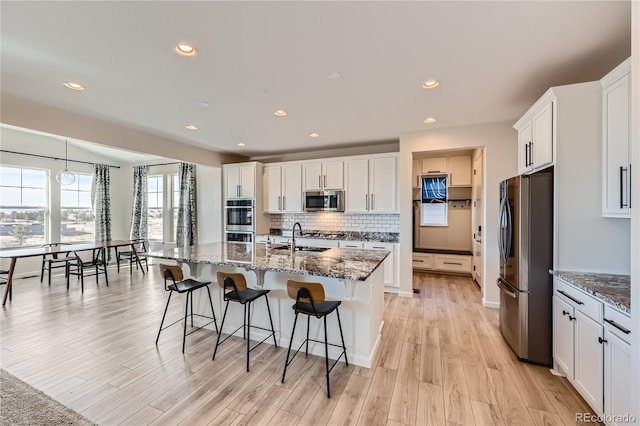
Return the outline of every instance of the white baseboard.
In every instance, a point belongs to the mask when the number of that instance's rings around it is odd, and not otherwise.
[[[394,294],[398,294],[399,292],[399,288],[397,287],[393,287],[385,286],[384,288],[384,292],[387,293]]]
[[[401,297],[412,298],[414,294],[412,290],[410,291],[401,291],[401,289],[398,293],[399,296]]]
[[[483,306],[487,308],[498,309],[500,308],[500,303],[498,302],[490,302],[486,301],[483,297],[482,302]]]

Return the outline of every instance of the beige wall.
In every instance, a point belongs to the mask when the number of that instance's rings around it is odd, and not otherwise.
[[[486,219],[483,228],[483,302],[486,306],[497,307],[499,303],[499,292],[495,283],[498,276],[499,261],[496,239],[496,222],[490,218],[497,217],[499,199],[498,186],[499,182],[517,174],[517,133],[512,127],[513,122],[507,122],[468,126],[405,134],[400,139],[399,189],[400,211],[400,294],[410,297],[412,290],[412,243],[411,239],[412,231],[412,158],[414,152],[438,150],[485,148],[485,155],[483,175],[484,186],[483,190],[484,208],[483,215]]]
[[[219,166],[225,163],[243,161],[246,157],[229,154],[223,154],[186,144],[179,141],[152,134],[123,125],[119,125],[88,116],[84,116],[59,109],[46,105],[33,102],[2,93],[1,97],[2,123],[20,127],[124,149],[152,154],[181,161],[212,166]]]

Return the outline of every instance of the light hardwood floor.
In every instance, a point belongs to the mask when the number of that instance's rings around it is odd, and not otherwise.
[[[86,281],[83,295],[75,281],[67,293],[62,276],[55,277],[50,288],[35,278],[15,280],[14,300],[1,311],[1,367],[99,424],[162,425],[227,425],[244,424],[267,425],[338,425],[347,424],[380,425],[574,425],[575,413],[591,411],[566,380],[552,375],[546,368],[518,362],[497,329],[497,311],[482,307],[480,290],[469,278],[414,273],[414,287],[421,291],[411,299],[385,294],[384,329],[375,368],[369,369],[338,364],[332,373],[332,399],[326,399],[323,359],[314,356],[297,358],[287,373],[286,383],[280,383],[286,349],[262,345],[252,353],[251,372],[245,372],[244,343],[237,337],[221,346],[215,362],[210,361],[216,333],[204,329],[187,337],[187,353],[181,354],[182,328],[177,325],[163,332],[158,347],[154,343],[166,298],[159,275],[153,266],[149,275],[110,272],[110,287],[96,286],[93,276]],[[183,298],[177,296],[168,315],[172,318],[183,314]]]

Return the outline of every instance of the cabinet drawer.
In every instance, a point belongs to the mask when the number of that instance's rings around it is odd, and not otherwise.
[[[434,260],[434,269],[438,270],[456,272],[471,273],[472,269],[471,264],[471,256],[441,255],[435,255]]]
[[[630,343],[631,339],[631,318],[626,314],[608,305],[604,305],[604,328],[619,337],[625,342]]]
[[[362,249],[363,247],[363,243],[359,241],[339,241],[339,245],[338,246],[342,248],[355,248]]]
[[[426,269],[430,270],[433,269],[433,254],[427,253],[413,253],[412,264],[413,269],[421,270]]]
[[[393,243],[371,242],[366,242],[362,245],[364,249],[377,250],[386,250],[392,252],[394,251],[394,245]]]
[[[554,294],[571,305],[575,307],[575,309],[583,313],[599,323],[602,323],[603,317],[603,303],[575,287],[556,277],[554,281]]]
[[[338,240],[333,240],[317,238],[300,238],[296,240],[296,245],[300,246],[317,247],[338,247]]]

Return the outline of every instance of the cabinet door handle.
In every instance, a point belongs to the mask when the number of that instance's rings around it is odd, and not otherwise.
[[[322,176],[318,175],[318,186],[320,189],[322,185],[321,184],[321,177]]]
[[[530,150],[529,154],[530,166],[534,166],[533,155],[533,142],[530,142]]]
[[[583,305],[584,303],[581,301],[575,298],[562,290],[558,290],[558,292],[571,300],[579,305]]]
[[[632,190],[631,192],[632,184],[632,179],[631,168],[631,164],[629,164],[628,168],[628,172],[629,176],[628,183],[628,207],[631,208]]]
[[[529,143],[525,144],[525,167],[528,167],[529,163],[528,152]]]
[[[279,196],[278,197],[278,210],[282,210],[281,198],[283,197]]]
[[[237,196],[239,197],[241,192],[240,189],[240,185],[237,185]]]
[[[326,173],[323,177],[324,181],[324,185],[322,186],[326,187],[327,183],[326,185]]]
[[[424,260],[417,259],[413,259],[413,262],[424,263]]]
[[[563,316],[569,315],[570,313],[564,310],[562,312]]]
[[[365,196],[365,210],[369,210],[369,201],[368,194],[364,194]]]
[[[627,169],[625,167],[621,166],[620,166],[619,170],[620,182],[620,207],[621,209],[625,207],[627,207],[627,205],[624,201],[624,173],[625,173]]]
[[[374,210],[375,208],[374,198],[374,194],[372,194],[370,195],[371,199],[371,210]]]
[[[621,331],[626,334],[630,334],[631,331],[614,321],[606,318],[605,317],[604,321],[610,324],[615,327]]]
[[[598,342],[601,344],[609,342],[607,340],[600,337],[598,337]]]
[[[282,210],[286,210],[286,196],[282,196]]]
[[[456,262],[450,262],[444,261],[443,264],[449,265],[453,265],[462,266],[462,263]]]
[[[371,248],[376,249],[387,249],[384,247],[378,246],[374,246]]]

